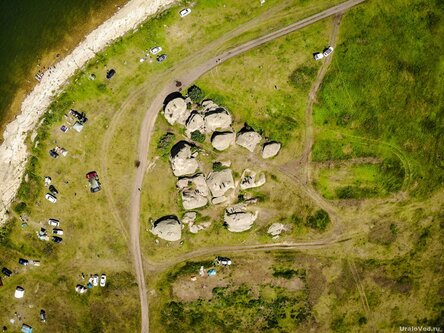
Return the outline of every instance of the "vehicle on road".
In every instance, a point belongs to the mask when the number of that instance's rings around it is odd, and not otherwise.
[[[94,274],[92,284],[93,282],[93,286],[98,286],[99,282],[99,276],[96,274]]]
[[[61,243],[63,240],[62,238],[57,236],[53,236],[52,239],[53,242],[57,243]]]
[[[52,203],[56,203],[57,202],[57,198],[52,194],[51,193],[47,193],[46,195],[45,193],[45,198]]]
[[[191,9],[189,8],[188,8],[181,10],[179,13],[179,15],[182,17],[184,17],[190,14],[191,13]]]
[[[325,50],[324,48],[323,55],[324,57],[328,57],[333,51],[335,49],[331,46],[327,47]]]
[[[100,183],[98,175],[96,171],[92,171],[88,173],[87,172],[86,177],[90,184],[90,191],[93,193],[97,192],[101,190],[101,183]]]
[[[48,224],[55,227],[58,227],[60,224],[59,220],[51,218],[48,220]]]
[[[150,50],[150,52],[154,55],[160,53],[162,50],[163,49],[159,46],[155,46],[157,47],[152,47]]]
[[[105,287],[106,283],[106,274],[102,274],[100,280],[100,287]]]
[[[110,80],[108,79],[110,79],[115,75],[116,71],[113,69],[109,69],[111,70],[107,71],[106,75],[106,79]]]
[[[54,228],[53,230],[53,234],[58,235],[62,235],[64,234],[63,230],[58,228]]]
[[[313,54],[314,61],[315,60],[317,61],[323,59],[324,57],[323,53],[319,52],[317,52]]]
[[[165,54],[161,54],[163,55],[158,56],[156,59],[158,63],[160,63],[166,60],[167,59],[167,55]]]

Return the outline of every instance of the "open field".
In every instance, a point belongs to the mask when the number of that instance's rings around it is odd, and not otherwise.
[[[424,65],[426,47],[439,48],[432,41],[442,29],[432,12],[443,12],[439,2],[409,7],[406,1],[385,2],[374,0],[343,15],[340,38],[314,108],[315,144],[309,162],[313,162],[313,181],[326,199],[314,201],[318,192],[295,176],[284,173],[282,166],[301,158],[307,124],[307,97],[320,65],[311,60],[311,53],[324,47],[333,26],[330,18],[227,61],[196,81],[206,94],[233,113],[236,131],[246,122],[264,136],[283,143],[282,151],[274,160],[265,161],[235,146],[217,156],[207,140],[200,144],[208,152],[197,157],[206,173],[215,161],[231,160],[237,181],[245,166],[266,171],[267,184],[249,192],[260,199],[256,205],[260,215],[252,231],[230,234],[222,224],[223,208],[206,207],[199,211],[198,222],[211,221],[211,227],[194,235],[184,229],[181,242],[156,241],[148,231],[150,220],[173,213],[181,217],[183,212],[168,159],[171,142],[159,148],[159,140],[168,131],[174,133],[176,141],[184,138],[182,128],[168,125],[162,116],[158,117],[147,157],[148,168],[141,191],[140,238],[150,303],[150,325],[153,332],[246,331],[290,332],[316,330],[321,332],[398,331],[400,325],[443,326],[442,240],[444,197],[441,181],[439,134],[441,130],[439,103],[430,102],[442,92],[442,84],[427,85],[442,72],[435,59]],[[223,4],[209,0],[197,3],[189,17],[179,20],[176,7],[142,25],[139,30],[117,41],[74,77],[46,114],[33,142],[29,141],[32,156],[9,223],[0,231],[0,263],[17,272],[0,288],[0,325],[8,324],[17,311],[25,322],[48,332],[130,332],[139,330],[141,313],[135,274],[130,258],[128,225],[141,119],[162,87],[218,51],[260,33],[286,23],[290,12],[295,20],[332,2],[267,1],[264,6],[231,0]],[[243,252],[244,245],[276,243],[265,232],[272,222],[281,222],[292,226],[278,241],[296,244],[291,252],[273,252],[265,247]],[[35,233],[51,217],[58,218],[65,233],[63,244],[39,241]],[[98,287],[81,296],[73,291],[82,274],[107,273],[108,287]],[[89,119],[83,131],[62,133],[59,128],[68,121],[63,116],[70,108],[85,111]],[[215,278],[197,276],[201,260],[208,269],[215,255],[229,255],[235,264],[220,270]],[[44,200],[43,176],[49,175],[60,193],[56,205]],[[161,44],[169,58],[160,65],[145,56],[147,48]],[[97,170],[103,187],[99,193],[90,193],[84,173]],[[392,67],[396,58],[387,56],[401,53],[394,36],[409,46],[401,70]],[[51,158],[47,152],[56,145],[69,149],[68,157]],[[18,266],[18,257],[41,260],[41,267]],[[13,299],[13,289],[20,284],[27,290],[23,300]],[[426,126],[432,130],[423,132],[420,118],[426,114],[435,116]],[[49,316],[46,325],[38,322],[38,309],[45,308]],[[363,50],[387,55],[363,61]],[[213,253],[224,246],[237,246],[235,253]],[[340,188],[350,186],[352,195],[340,200]],[[404,33],[414,31],[418,25],[417,41],[403,38]],[[105,71],[114,67],[118,73],[110,80],[105,80]],[[319,202],[333,212],[331,225]],[[361,188],[375,188],[375,195],[361,195]],[[303,246],[306,240],[319,241],[319,246]],[[264,22],[259,28],[247,19]],[[418,104],[407,97],[418,95]],[[21,227],[20,215],[28,222]],[[418,92],[411,81],[423,89]]]

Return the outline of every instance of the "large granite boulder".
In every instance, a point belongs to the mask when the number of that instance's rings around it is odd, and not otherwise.
[[[186,125],[187,135],[190,135],[192,132],[197,131],[204,133],[205,131],[205,124],[204,119],[202,115],[196,111],[193,111],[189,117],[186,122]]]
[[[217,132],[213,133],[211,140],[212,146],[217,150],[222,151],[226,149],[232,144],[233,144],[235,139],[235,134],[232,132],[228,131],[226,132]]]
[[[263,185],[266,181],[265,174],[261,172],[258,176],[256,172],[248,169],[245,169],[241,177],[240,188],[244,190],[246,189],[258,187]]]
[[[151,232],[158,237],[168,241],[176,241],[180,240],[181,236],[182,226],[180,222],[176,216],[167,216],[159,219],[154,223]]]
[[[198,153],[193,151],[193,145],[185,141],[180,141],[173,146],[170,153],[170,161],[173,173],[176,177],[187,175],[194,174],[198,168],[198,163],[196,157]]]
[[[185,125],[186,121],[190,115],[190,111],[187,109],[187,105],[184,99],[180,97],[173,99],[165,106],[164,113],[164,115],[169,124],[174,125],[175,121],[182,125]]]
[[[180,189],[181,193],[182,202],[184,209],[189,210],[199,208],[204,206],[208,203],[208,199],[209,191],[203,174],[199,174],[192,177],[184,177],[178,180],[176,186]]]
[[[213,197],[220,197],[224,195],[229,189],[234,189],[235,187],[231,169],[223,169],[225,170],[210,173],[207,178],[207,184],[210,190]]]
[[[280,223],[273,223],[268,229],[267,233],[271,235],[272,236],[278,236],[283,232],[287,230],[287,229],[284,224]]]
[[[204,115],[205,127],[205,132],[210,133],[218,129],[225,129],[230,127],[232,123],[232,118],[230,114],[226,109],[218,107],[219,108],[207,110]]]
[[[253,213],[246,210],[245,205],[238,204],[227,208],[225,212],[224,218],[224,222],[227,226],[229,231],[234,232],[242,232],[250,229],[257,218],[257,212]]]
[[[262,138],[261,135],[256,132],[252,130],[243,130],[237,134],[236,143],[237,144],[247,149],[251,152],[253,152],[255,148]]]
[[[277,155],[281,148],[281,144],[278,142],[268,142],[264,144],[262,150],[262,156],[264,159],[271,158]]]

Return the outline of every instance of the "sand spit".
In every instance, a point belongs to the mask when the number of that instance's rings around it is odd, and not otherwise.
[[[6,213],[8,208],[16,194],[22,179],[28,155],[25,140],[29,132],[37,126],[40,118],[48,107],[53,99],[60,91],[64,83],[81,67],[114,40],[135,28],[149,16],[155,14],[174,2],[174,0],[131,0],[115,14],[93,31],[66,57],[46,72],[41,81],[25,99],[21,107],[21,114],[17,116],[15,120],[8,124],[4,133],[4,141],[0,148],[0,225],[4,223],[8,217]]]

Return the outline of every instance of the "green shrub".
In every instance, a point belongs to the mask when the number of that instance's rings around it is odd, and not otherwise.
[[[18,214],[22,214],[23,212],[28,211],[27,206],[27,204],[26,203],[22,201],[23,202],[21,202],[14,206],[13,210]]]
[[[194,103],[200,103],[204,97],[204,93],[198,86],[194,85],[187,89],[187,94]]]
[[[221,162],[214,162],[212,166],[213,171],[217,172],[220,171],[224,170],[225,168],[222,164]]]
[[[318,70],[314,67],[310,66],[302,66],[293,71],[292,73],[289,77],[289,84],[293,85],[296,88],[304,89],[304,90],[310,87],[311,83],[313,80],[317,71]]]
[[[191,133],[191,138],[192,140],[197,142],[202,143],[205,141],[205,134],[201,133],[200,131],[196,130]]]
[[[314,215],[309,216],[306,220],[306,224],[308,227],[322,231],[324,231],[329,223],[330,223],[330,219],[328,213],[322,209],[317,211]]]

